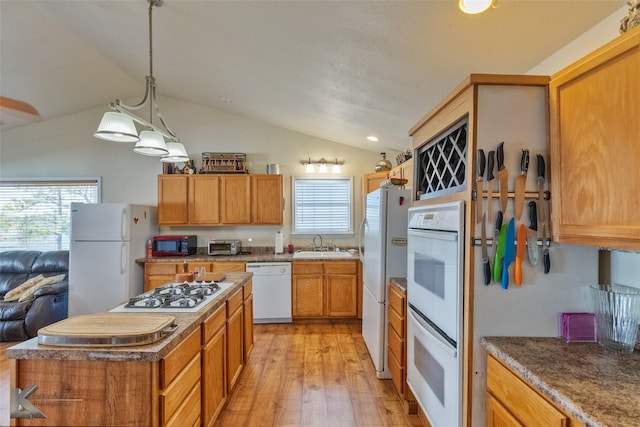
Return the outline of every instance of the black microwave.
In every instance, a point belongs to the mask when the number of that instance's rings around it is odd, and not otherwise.
[[[165,235],[163,236],[153,236],[152,252],[152,256],[184,256],[197,254],[197,235]]]

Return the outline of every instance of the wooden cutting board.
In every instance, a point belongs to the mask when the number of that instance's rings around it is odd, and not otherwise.
[[[174,316],[163,314],[135,313],[100,313],[96,314],[75,316],[41,328],[38,332],[38,343],[46,345],[73,346],[125,346],[150,344],[160,339],[168,333],[175,320]]]

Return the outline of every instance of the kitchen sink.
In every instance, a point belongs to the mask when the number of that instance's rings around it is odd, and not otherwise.
[[[348,252],[334,252],[322,251],[324,252],[316,251],[296,251],[293,255],[293,259],[317,259],[350,258],[354,257]]]

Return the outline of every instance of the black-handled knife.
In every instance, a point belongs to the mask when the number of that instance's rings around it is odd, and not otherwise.
[[[479,223],[482,219],[482,207],[483,199],[482,195],[483,191],[483,182],[486,162],[484,150],[478,148],[477,153],[477,161],[476,194],[476,223]]]
[[[481,219],[482,223],[481,224],[481,230],[482,260],[483,266],[482,266],[484,278],[484,284],[487,285],[491,282],[491,272],[490,265],[487,248],[486,239],[486,225],[485,216],[483,215]]]
[[[526,186],[526,182],[529,163],[529,149],[522,149],[522,152],[520,162],[520,175],[515,177],[515,216],[517,220],[520,220],[524,207],[524,202]]]
[[[498,146],[496,152],[496,157],[499,174],[500,196],[500,203],[501,211],[504,213],[507,207],[508,191],[508,171],[505,166],[504,161],[504,142],[501,142]]]
[[[503,170],[504,168],[504,150],[503,145],[504,147],[504,142],[501,142],[498,146],[496,150],[496,158],[498,169],[499,170]]]
[[[548,274],[550,270],[550,257],[549,252],[550,238],[550,220],[547,216],[547,221],[544,228],[543,251],[543,268],[544,274]],[[541,203],[545,204],[545,215],[547,215],[549,211],[548,206],[550,195],[548,191],[544,193],[544,201]]]
[[[490,222],[493,217],[492,209],[493,201],[493,185],[495,176],[493,172],[494,168],[495,150],[491,150],[488,154],[487,159],[487,217]]]
[[[527,249],[529,261],[531,265],[535,266],[538,262],[538,254],[539,250],[537,244],[538,238],[537,211],[537,206],[536,202],[532,200],[528,203],[529,209],[529,213],[530,225],[527,230]]]

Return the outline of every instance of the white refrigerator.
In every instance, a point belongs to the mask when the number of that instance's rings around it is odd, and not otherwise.
[[[95,204],[71,203],[71,231],[69,277],[69,316],[94,313],[108,310],[143,292],[143,268],[135,262],[136,258],[145,258],[147,242],[153,235],[158,234],[157,207],[119,203]]]
[[[407,229],[408,209],[411,201],[410,190],[391,188],[380,188],[366,195],[365,216],[361,229],[364,248],[361,247],[361,258],[363,262],[363,289],[362,334],[375,368],[377,377],[382,379],[391,378],[387,364],[387,334],[386,336],[388,283],[391,277],[406,277],[407,263]]]

